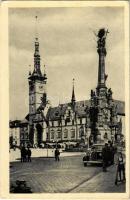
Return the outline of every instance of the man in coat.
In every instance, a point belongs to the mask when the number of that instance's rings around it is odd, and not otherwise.
[[[102,150],[103,166],[103,172],[107,172],[107,169],[109,157],[109,152],[108,145],[109,144],[105,143],[105,146]]]
[[[59,148],[56,148],[55,153],[55,161],[59,161],[60,160],[59,157],[60,153],[58,149]]]

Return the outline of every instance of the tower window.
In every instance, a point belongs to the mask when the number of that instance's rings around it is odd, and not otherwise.
[[[33,114],[34,110],[34,107],[33,106],[31,108]]]
[[[108,135],[107,132],[105,132],[104,137],[104,139],[108,139]]]

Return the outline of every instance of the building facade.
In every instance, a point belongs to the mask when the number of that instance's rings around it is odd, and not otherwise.
[[[20,146],[20,120],[13,120],[15,121],[10,121],[9,124],[9,142],[10,148],[14,146]]]
[[[30,144],[29,137],[29,124],[28,120],[24,119],[25,120],[18,120],[10,121],[9,126],[9,140],[10,148],[14,146],[18,146],[16,147],[23,146],[28,146],[26,145]]]
[[[105,142],[109,140],[116,141],[120,140],[121,135],[124,134],[124,129],[125,106],[124,102],[113,99],[113,93],[111,88],[107,88],[106,79],[107,81],[107,76],[105,73],[105,58],[107,54],[106,47],[106,40],[108,31],[104,29],[100,29],[97,35],[97,51],[99,56],[98,75],[98,82],[97,86],[95,90],[91,90],[90,99],[83,101],[76,101],[74,88],[74,84],[73,82],[72,95],[70,102],[65,104],[61,104],[56,107],[52,107],[49,102],[47,98],[47,92],[46,88],[47,84],[47,76],[45,72],[42,75],[41,69],[39,47],[39,42],[37,37],[35,41],[34,66],[34,71],[29,73],[29,79],[28,77],[29,85],[29,140],[31,144],[39,146],[43,142],[78,142],[84,144],[90,144],[100,142]]]
[[[29,133],[28,135],[29,131],[29,124],[27,120],[25,119],[21,121],[20,124],[20,146],[27,146],[30,144],[29,137]]]

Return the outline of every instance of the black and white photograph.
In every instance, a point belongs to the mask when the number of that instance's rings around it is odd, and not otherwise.
[[[59,193],[82,194],[94,194],[98,193],[109,194],[125,194],[127,191],[128,176],[126,171],[127,161],[126,149],[128,140],[126,140],[129,131],[127,127],[126,120],[127,116],[126,111],[126,86],[126,53],[125,49],[126,41],[125,5],[118,6],[118,0],[115,7],[106,5],[102,6],[97,2],[97,6],[83,5],[77,7],[75,3],[56,6],[54,2],[51,6],[31,7],[8,7],[8,36],[9,68],[9,131],[8,135],[9,143],[9,194],[18,194],[55,194]]]

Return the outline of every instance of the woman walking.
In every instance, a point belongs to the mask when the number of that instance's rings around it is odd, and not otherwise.
[[[117,169],[115,183],[117,186],[117,182],[125,182],[126,178],[125,177],[125,165],[123,156],[121,152],[120,152],[118,157],[117,164]],[[119,176],[119,180],[118,178]]]

